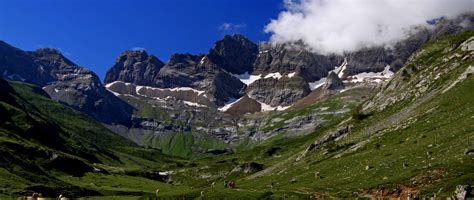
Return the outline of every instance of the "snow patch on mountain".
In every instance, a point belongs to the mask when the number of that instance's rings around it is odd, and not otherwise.
[[[261,105],[261,112],[276,111],[282,111],[287,109],[292,106],[280,106],[274,107],[272,106],[256,100],[254,99],[257,102]],[[224,112],[231,108],[233,105],[237,103],[245,97],[242,97],[238,99],[232,99],[227,102],[224,106],[218,109],[219,111]]]
[[[292,106],[285,106],[287,107],[281,106],[274,107],[272,106],[259,101],[256,102],[260,103],[261,107],[261,112],[276,111],[282,111],[287,109]]]
[[[205,91],[199,90],[193,89],[195,88],[185,87],[178,87],[176,88],[164,88],[166,89],[158,88],[159,89],[163,90],[178,91],[192,91],[194,92],[199,94],[197,95],[200,95],[204,93],[205,93]]]
[[[352,83],[371,82],[375,82],[377,83],[390,79],[394,74],[395,73],[390,70],[390,66],[388,65],[387,65],[382,72],[365,72],[355,75],[347,77],[348,81]]]
[[[252,75],[247,72],[243,74],[236,74],[228,73],[237,78],[243,83],[248,86],[249,85],[260,79],[264,79],[271,78],[280,79],[284,76],[279,72],[270,73],[262,77],[262,74],[256,75]],[[297,72],[293,72],[286,75],[289,78],[291,78],[295,76]]]
[[[243,99],[243,97],[242,97],[238,99],[232,98],[222,107],[217,109],[220,110],[218,111],[224,112],[231,108],[233,105]]]
[[[344,58],[344,60],[342,64],[334,69],[334,70],[331,71],[334,72],[339,76],[337,77],[342,78],[344,74],[344,70],[346,69],[348,63],[346,58]]]
[[[187,101],[183,101],[183,103],[189,106],[200,107],[207,107],[207,106],[193,102]]]
[[[290,78],[294,77],[296,74],[296,72],[293,72],[286,75],[288,76],[286,77]]]
[[[320,80],[314,82],[310,82],[308,83],[311,90],[315,90],[324,85],[327,79],[326,76],[325,78],[321,78]]]
[[[233,76],[237,78],[243,83],[247,85],[249,85],[258,80],[262,78],[262,77],[261,73],[260,75],[251,75],[247,72],[243,74],[230,74]]]
[[[203,65],[207,57],[206,56],[202,57],[202,58],[200,62],[201,65]]]
[[[273,78],[278,79],[282,78],[282,75],[278,72],[274,72],[276,73],[271,73],[267,74],[264,78],[266,79],[269,78]]]
[[[159,88],[147,86],[144,86],[136,85],[136,93],[139,94],[140,94],[139,92],[142,88],[154,90],[165,91],[177,92],[178,91],[192,91],[197,94],[200,95],[206,92],[205,91],[199,90],[189,87],[185,87],[167,88]],[[116,83],[122,83],[128,86],[128,85],[132,85],[131,83],[127,83],[120,81],[114,81],[114,82],[106,84],[105,87],[108,88],[109,88]]]

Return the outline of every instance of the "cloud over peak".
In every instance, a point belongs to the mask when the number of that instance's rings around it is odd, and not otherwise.
[[[361,48],[382,45],[388,45],[405,38],[411,29],[416,26],[430,26],[427,21],[443,17],[450,18],[465,12],[474,10],[474,4],[472,0],[285,0],[285,11],[281,12],[278,18],[272,21],[265,27],[265,31],[272,34],[271,41],[279,43],[288,42],[302,41],[306,44],[314,51],[324,54],[335,53],[340,54],[347,52],[355,51]]]

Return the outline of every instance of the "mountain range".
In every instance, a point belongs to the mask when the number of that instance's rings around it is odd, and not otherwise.
[[[198,55],[175,53],[166,63],[143,50],[127,50],[120,54],[107,72],[103,81],[91,70],[77,65],[56,49],[44,48],[33,51],[23,51],[0,40],[0,112],[0,137],[2,161],[0,167],[0,196],[14,197],[36,190],[49,197],[66,194],[72,197],[93,196],[155,196],[156,187],[161,188],[160,197],[183,198],[234,196],[242,198],[341,198],[386,196],[393,197],[451,195],[457,187],[474,183],[473,172],[474,112],[472,102],[474,35],[474,14],[465,14],[453,19],[444,19],[432,27],[415,27],[407,38],[390,46],[367,47],[355,52],[326,55],[316,53],[302,42],[278,44],[269,42],[255,43],[240,34],[226,35],[204,54]],[[214,183],[238,179],[239,190],[230,190]]]

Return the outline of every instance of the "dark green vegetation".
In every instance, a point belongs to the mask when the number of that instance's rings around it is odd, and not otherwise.
[[[273,130],[286,125],[285,120],[316,113],[324,113],[322,126],[307,135],[290,137],[283,133],[261,142],[244,141],[236,146],[236,152],[213,156],[199,156],[184,160],[163,155],[159,150],[141,148],[115,135],[85,116],[48,99],[40,94],[40,90],[30,85],[1,81],[1,90],[0,167],[0,185],[4,196],[17,195],[24,190],[40,190],[52,197],[60,192],[75,196],[93,196],[107,198],[127,198],[154,197],[156,188],[160,189],[159,196],[165,198],[190,197],[200,197],[202,191],[205,198],[225,196],[244,199],[285,198],[296,199],[314,196],[326,198],[334,197],[341,198],[370,197],[381,194],[387,197],[404,197],[409,193],[419,197],[430,196],[446,197],[452,195],[456,186],[462,184],[474,185],[474,91],[474,76],[469,71],[474,64],[474,54],[461,45],[474,36],[474,32],[470,31],[459,35],[446,37],[424,45],[381,91],[371,99],[361,98],[366,94],[360,89],[352,89],[304,108],[280,113],[273,113],[268,117],[285,119],[266,125],[264,129]],[[189,157],[192,132],[176,134],[162,140],[163,152]],[[170,183],[160,182],[154,173],[160,170],[173,170]],[[349,132],[335,140],[321,140],[326,136],[346,127],[351,127]],[[224,189],[224,181],[236,181],[236,189]],[[202,139],[202,146],[222,145]],[[314,141],[324,141],[307,152],[305,151]],[[346,108],[347,112],[330,113]]]
[[[176,159],[165,156],[159,151],[151,149],[144,149],[125,139],[111,132],[85,115],[47,98],[40,88],[19,82],[7,82],[1,78],[0,83],[0,113],[2,113],[0,121],[0,190],[2,196],[17,196],[23,191],[33,190],[40,191],[47,196],[55,196],[60,194],[84,196],[97,195],[131,194],[144,195],[153,191],[143,189],[143,187],[155,187],[165,185],[161,182],[144,179],[151,183],[143,183],[143,177],[175,164]],[[101,181],[121,178],[130,182],[134,181],[141,184],[130,184],[130,188],[113,186],[119,182],[111,181],[107,184],[90,184],[94,182],[85,182],[81,180],[88,178]],[[151,179],[159,179],[157,176]]]

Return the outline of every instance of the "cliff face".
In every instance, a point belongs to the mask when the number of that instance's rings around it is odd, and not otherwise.
[[[108,71],[105,78],[104,82],[109,83],[115,81],[120,81],[137,84],[138,85],[153,85],[160,69],[164,66],[164,63],[154,56],[152,55],[148,55],[145,51],[141,50],[142,51],[126,51],[121,54],[116,60],[114,64]]]
[[[253,69],[253,64],[257,56],[258,46],[254,43],[248,39],[241,35],[227,35],[221,40],[216,42],[213,48],[210,49],[208,56],[210,60],[221,68],[231,73],[238,74],[242,74],[246,72],[251,72]]]
[[[256,44],[241,35],[228,35],[215,43],[206,55],[173,54],[167,64],[165,64],[143,51],[127,51],[121,54],[106,75],[105,82],[119,81],[141,85],[162,88],[190,87],[205,92],[207,98],[217,106],[221,106],[230,100],[239,98],[246,94],[255,100],[274,106],[288,106],[308,95],[315,86],[330,80],[330,86],[324,87],[323,90],[337,90],[344,89],[348,83],[362,83],[365,75],[386,74],[389,69],[391,73],[398,71],[412,54],[425,43],[447,34],[453,34],[474,28],[474,15],[466,14],[455,19],[443,20],[431,29],[420,27],[412,30],[405,40],[400,41],[393,45],[384,47],[378,46],[364,49],[342,55],[321,55],[308,50],[303,43],[280,44],[264,43]],[[381,80],[386,81],[389,76],[384,76]],[[336,73],[331,77],[327,76],[332,72]]]

